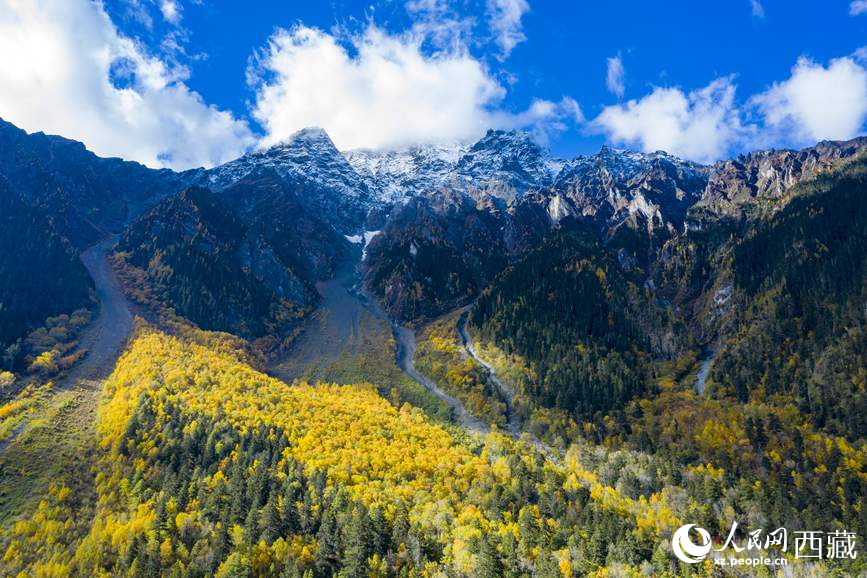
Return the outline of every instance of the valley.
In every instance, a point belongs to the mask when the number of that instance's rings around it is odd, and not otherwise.
[[[331,366],[343,356],[353,356],[359,353],[360,343],[364,340],[361,319],[365,312],[376,320],[385,322],[391,329],[395,344],[393,355],[390,359],[380,359],[380,363],[393,363],[410,378],[425,388],[447,405],[462,426],[475,433],[486,433],[490,429],[468,412],[458,400],[444,392],[435,382],[415,369],[413,359],[416,347],[415,330],[401,325],[388,317],[376,303],[360,288],[359,255],[340,263],[333,279],[316,285],[322,300],[316,313],[288,352],[272,364],[270,373],[289,383],[298,380],[313,382],[321,380]]]
[[[514,407],[514,402],[515,394],[512,388],[503,383],[496,375],[496,370],[493,366],[478,355],[474,346],[472,337],[466,327],[467,315],[464,311],[459,317],[457,326],[461,339],[463,345],[468,355],[484,367],[487,372],[487,378],[492,381],[501,394],[506,404],[507,420],[509,433],[514,437],[520,436],[521,428],[520,418],[517,414]]]
[[[85,496],[91,495],[93,479],[90,469],[97,444],[97,413],[106,379],[111,374],[133,328],[133,319],[129,306],[107,257],[116,242],[116,236],[110,236],[83,251],[81,259],[94,284],[94,290],[98,303],[98,314],[81,337],[79,347],[84,353],[83,358],[53,384],[50,394],[35,407],[30,416],[0,444],[0,524],[21,511],[30,509],[37,498],[46,493],[49,485],[64,482]]]
[[[35,240],[20,251],[2,235],[9,271],[47,271],[30,290],[53,298],[30,302],[10,284],[0,285],[3,318],[32,321],[4,324],[0,389],[0,571],[13,575],[385,577],[458,576],[699,576],[701,572],[673,558],[668,538],[677,526],[693,522],[719,536],[730,519],[794,527],[863,528],[867,477],[865,290],[867,283],[867,139],[822,144],[798,151],[761,151],[706,166],[667,155],[602,148],[597,154],[558,160],[520,131],[490,131],[473,145],[419,147],[397,152],[339,151],[323,129],[304,129],[288,140],[217,167],[176,173],[100,159],[76,148],[76,163],[60,163],[66,142],[12,131],[16,155],[33,163],[35,177],[11,172],[13,187],[0,186],[0,201],[20,218],[9,225]],[[865,568],[858,560],[809,566],[791,558],[796,573],[856,574]]]

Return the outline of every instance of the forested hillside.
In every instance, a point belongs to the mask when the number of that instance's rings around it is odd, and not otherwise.
[[[0,368],[13,365],[17,358],[18,350],[5,351],[35,327],[42,325],[46,318],[93,305],[89,294],[92,283],[74,247],[54,229],[52,220],[43,212],[26,205],[0,175],[0,279]]]
[[[100,451],[94,466],[98,496],[92,510],[64,486],[55,486],[30,519],[18,523],[5,536],[4,572],[14,575],[23,570],[34,575],[202,575],[371,576],[451,574],[488,577],[527,573],[549,577],[589,572],[605,564],[605,549],[616,547],[635,560],[651,556],[658,534],[674,521],[661,507],[620,497],[617,508],[609,502],[616,492],[592,483],[574,457],[566,469],[555,468],[530,448],[495,435],[468,447],[411,407],[393,408],[371,386],[287,385],[250,369],[237,341],[218,336],[176,338],[143,328],[107,383],[99,417]]]
[[[251,339],[269,335],[284,336],[298,325],[306,310],[315,300],[315,292],[310,282],[293,276],[292,271],[275,260],[273,267],[280,275],[281,289],[262,281],[244,262],[244,255],[258,239],[249,235],[248,227],[208,189],[193,187],[165,200],[130,226],[117,245],[117,262],[133,295],[146,304],[167,308],[208,330],[223,330]]]
[[[816,424],[838,434],[857,439],[867,436],[867,237],[867,161],[861,161],[799,187],[798,196],[768,220],[757,225],[735,247],[733,257],[733,279],[741,307],[737,309],[733,329],[711,374],[723,393],[744,400],[779,395],[792,399],[801,411],[811,415]]]
[[[672,530],[693,522],[723,540],[737,520],[736,542],[757,528],[857,532],[867,528],[867,194],[866,142],[824,143],[803,151],[765,151],[704,167],[668,156],[609,150],[563,163],[547,158],[524,134],[493,132],[472,148],[389,157],[387,202],[376,170],[362,177],[321,130],[303,130],[291,140],[208,171],[173,173],[95,157],[71,141],[0,128],[0,194],[0,575],[39,576],[537,577],[738,576],[711,563],[683,565],[672,554]],[[867,570],[860,542],[857,557],[809,564],[771,546],[766,554],[787,557],[793,576],[862,576]],[[375,168],[386,161],[369,151],[352,159]],[[147,315],[132,335],[132,311]],[[414,196],[399,196],[401,182],[412,183]]]
[[[589,232],[564,230],[555,233],[542,245],[501,275],[477,300],[470,312],[469,323],[483,339],[494,342],[507,353],[522,357],[538,377],[526,393],[540,405],[567,410],[580,419],[622,407],[632,398],[652,391],[652,362],[655,357],[676,352],[681,340],[665,310],[657,306],[651,293],[630,279]]]

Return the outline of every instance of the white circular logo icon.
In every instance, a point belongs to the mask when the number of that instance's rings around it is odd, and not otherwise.
[[[704,529],[693,524],[689,524],[681,527],[675,532],[672,538],[672,548],[675,555],[682,561],[688,563],[698,563],[702,561],[710,551],[712,546],[709,533]],[[698,545],[692,542],[688,533],[694,526],[701,539],[702,543]]]

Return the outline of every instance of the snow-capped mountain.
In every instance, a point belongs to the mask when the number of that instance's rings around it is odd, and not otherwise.
[[[509,199],[519,197],[525,192],[542,189],[550,185],[563,162],[554,158],[534,141],[526,132],[489,130],[485,136],[471,147],[458,161],[455,167],[455,172],[464,186],[484,191],[501,198]]]
[[[248,154],[208,171],[207,176],[208,185],[214,190],[218,191],[242,179],[256,170],[264,168],[274,169],[282,177],[294,181],[315,183],[320,187],[329,189],[339,194],[358,199],[363,199],[370,196],[370,191],[366,183],[338,150],[326,132],[320,128],[305,128],[295,133],[284,141],[269,148]]]
[[[242,180],[271,172],[276,173],[302,202],[306,208],[326,218],[340,233],[351,234],[361,229],[368,212],[376,199],[367,181],[361,177],[338,150],[326,132],[319,128],[307,128],[297,132],[284,141],[267,149],[256,151],[206,172],[203,179],[197,183],[219,192]]]
[[[566,163],[555,179],[552,189],[556,192],[557,212],[600,218],[615,226],[627,220],[641,220],[649,227],[672,225],[679,229],[689,208],[700,198],[708,182],[709,168],[662,152],[646,154],[603,146],[597,155],[578,157]]]
[[[542,189],[550,185],[564,163],[552,157],[526,133],[518,131],[489,130],[484,137],[471,146],[457,144],[449,145],[421,145],[398,151],[353,150],[344,153],[350,164],[358,171],[381,200],[394,203],[404,202],[408,198],[423,195],[428,196],[444,189],[483,192],[504,199],[514,199],[529,191]]]
[[[351,150],[344,153],[348,162],[367,183],[381,201],[391,203],[400,203],[409,197],[432,193],[447,185],[454,175],[456,163],[467,151],[468,146],[457,144],[450,145],[417,145],[398,151]]]
[[[531,204],[538,205],[556,227],[566,216],[589,219],[611,233],[625,224],[634,229],[682,231],[691,208],[725,212],[756,197],[779,197],[804,175],[814,174],[827,164],[864,148],[865,142],[826,143],[801,151],[764,151],[707,166],[677,158],[665,152],[642,153],[603,146],[597,154],[562,160],[554,157],[535,142],[529,134],[519,131],[490,130],[474,145],[418,145],[395,151],[355,150],[340,152],[323,129],[310,128],[301,130],[279,145],[252,153],[208,171],[202,171],[196,182],[218,192],[250,175],[267,170],[274,171],[293,188],[306,207],[328,217],[338,231],[352,236],[361,232],[373,214],[376,228],[384,224],[384,216],[413,198],[432,199],[446,192],[465,194],[497,210]]]

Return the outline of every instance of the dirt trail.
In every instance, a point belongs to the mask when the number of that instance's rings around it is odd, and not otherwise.
[[[352,348],[360,333],[359,325],[361,313],[365,307],[353,290],[356,280],[356,265],[354,261],[347,260],[340,264],[331,280],[317,284],[317,289],[320,295],[320,305],[289,352],[271,365],[270,371],[275,377],[290,383],[296,379],[301,379],[313,381],[320,377],[323,370],[338,359],[348,347]]]
[[[460,401],[446,393],[430,379],[415,369],[413,359],[416,347],[415,331],[410,328],[394,325],[394,333],[397,346],[397,366],[413,379],[418,382],[450,406],[453,410],[455,415],[461,422],[464,427],[474,432],[485,434],[490,431],[489,426],[480,421],[467,410]]]
[[[120,285],[107,257],[116,240],[116,236],[112,236],[82,252],[81,258],[95,285],[96,295],[100,305],[98,317],[87,330],[81,341],[81,346],[87,348],[87,356],[80,362],[60,381],[69,385],[83,379],[98,380],[105,379],[112,371],[116,360],[133,327],[133,319],[128,302],[121,289]]]
[[[31,509],[44,493],[50,483],[61,483],[72,488],[83,503],[95,501],[95,488],[91,466],[95,458],[97,410],[105,381],[110,373],[133,327],[133,318],[116,277],[106,257],[115,241],[113,236],[84,251],[81,256],[82,262],[93,279],[99,306],[97,317],[85,330],[80,340],[79,350],[86,350],[83,359],[57,380],[51,396],[39,404],[15,432],[0,444],[0,525]],[[82,506],[82,512],[89,511],[87,507]]]
[[[705,385],[711,368],[717,356],[717,351],[715,347],[709,347],[705,352],[694,383],[695,391],[700,395],[704,395]]]

